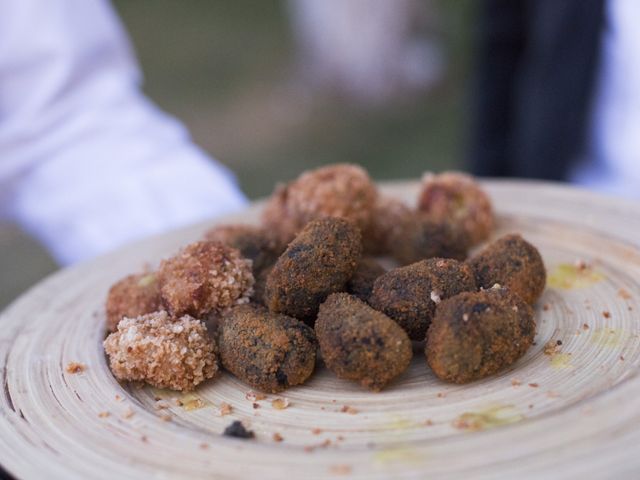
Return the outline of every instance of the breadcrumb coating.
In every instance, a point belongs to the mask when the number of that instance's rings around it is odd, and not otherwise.
[[[428,364],[439,379],[456,383],[465,383],[485,377],[511,365],[524,355],[533,342],[536,326],[532,308],[518,296],[511,293],[506,287],[496,287],[478,292],[465,292],[443,301],[438,307],[432,323],[429,328],[425,350]]]
[[[372,255],[386,255],[391,253],[392,246],[396,241],[402,231],[402,226],[412,214],[411,209],[400,200],[380,194],[379,193],[373,206],[370,224],[363,232],[363,245],[365,253]]]
[[[116,283],[110,288],[107,298],[106,304],[107,330],[111,332],[115,331],[118,324],[123,317],[129,317],[131,318],[154,312],[162,309],[162,305],[158,281],[155,273],[141,273],[127,276]]]
[[[104,347],[109,359],[111,369],[115,377],[121,380],[143,381],[155,387],[184,391],[191,390],[206,379],[213,378],[219,370],[215,342],[209,336],[205,326],[201,321],[186,315],[179,318],[171,317],[165,310],[133,318],[125,318],[120,321],[116,331],[108,336],[104,342]]]
[[[314,371],[317,345],[313,330],[300,321],[285,315],[270,313],[266,308],[256,305],[241,305],[230,310],[223,320],[219,332],[220,354],[223,367],[254,388],[271,393],[279,392],[288,387],[304,383]]]
[[[418,210],[426,213],[434,220],[440,222],[450,222],[456,227],[461,229],[469,238],[472,244],[475,245],[487,239],[494,227],[495,221],[491,200],[477,182],[469,175],[458,172],[445,172],[438,175],[428,173],[424,175],[418,201]]]
[[[158,272],[162,301],[167,310],[176,317],[186,314],[201,319],[211,312],[219,312],[238,304],[247,303],[253,293],[254,280],[251,260],[243,258],[238,250],[216,242],[202,241],[193,243],[185,247],[176,255],[162,262]]]
[[[394,321],[382,313],[375,310],[354,296],[344,293],[336,293],[329,296],[320,307],[315,329],[324,362],[338,377],[356,382],[374,391],[379,391],[388,383],[407,369],[412,357],[412,344],[404,330]]]
[[[313,220],[329,217],[345,218],[353,222],[362,230],[366,230],[371,220],[373,206],[377,195],[377,189],[366,171],[357,165],[345,164],[335,164],[308,171],[286,186],[279,186],[268,201],[263,214],[263,224],[276,233],[281,242],[286,243],[290,242],[300,230]]]

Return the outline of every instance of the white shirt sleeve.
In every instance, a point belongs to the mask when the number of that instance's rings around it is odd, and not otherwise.
[[[102,253],[135,239],[239,209],[247,203],[229,171],[192,144],[183,126],[156,108],[140,91],[141,78],[124,30],[106,0],[0,0],[0,214],[14,219],[45,244],[60,263],[67,264]]]

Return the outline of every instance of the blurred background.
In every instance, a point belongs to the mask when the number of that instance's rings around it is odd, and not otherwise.
[[[436,171],[460,167],[466,145],[467,92],[471,67],[471,32],[475,5],[472,0],[406,2],[412,13],[389,21],[390,12],[381,11],[388,38],[380,48],[390,45],[394,48],[367,56],[354,45],[352,51],[344,48],[344,39],[335,38],[336,45],[318,45],[318,33],[335,18],[337,2],[327,0],[326,5],[296,7],[284,0],[274,1],[230,0],[177,2],[169,0],[142,1],[116,0],[114,4],[129,32],[145,76],[145,91],[160,107],[184,121],[196,142],[236,173],[243,191],[252,199],[268,195],[276,182],[294,178],[303,170],[334,162],[354,162],[364,165],[375,179],[418,178],[426,169]],[[44,250],[32,239],[12,225],[0,223],[0,309],[34,283],[58,267]],[[347,19],[341,31],[348,34],[362,14],[362,10],[336,13]],[[344,53],[335,63],[321,55],[329,48]],[[372,18],[369,42],[375,45],[377,20]],[[412,45],[393,45],[409,35],[416,42]]]

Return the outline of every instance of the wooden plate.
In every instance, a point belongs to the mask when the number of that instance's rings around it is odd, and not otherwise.
[[[227,374],[188,395],[118,384],[108,370],[101,346],[104,333],[103,301],[109,286],[117,279],[176,251],[180,246],[198,238],[208,225],[202,225],[148,240],[86,264],[56,273],[25,294],[0,316],[0,379],[0,464],[21,479],[206,478],[402,478],[567,477],[636,478],[640,467],[640,379],[637,374],[640,363],[640,207],[557,185],[513,181],[486,183],[499,213],[499,234],[516,230],[540,248],[549,272],[549,285],[537,308],[538,330],[536,344],[515,366],[493,377],[466,386],[448,385],[434,378],[419,350],[409,371],[382,393],[368,393],[320,368],[306,385],[257,401],[246,395],[250,388]],[[256,440],[236,440],[219,435],[233,419],[241,420],[256,432]],[[417,187],[415,182],[385,185],[390,193],[413,203]],[[255,222],[259,205],[224,221]],[[73,374],[65,371],[70,361],[86,364],[85,372]],[[271,401],[285,396],[290,403],[287,409],[273,408]],[[232,413],[220,417],[222,401],[232,406]]]

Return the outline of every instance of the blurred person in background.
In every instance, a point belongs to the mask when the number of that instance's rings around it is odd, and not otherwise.
[[[141,75],[125,32],[107,0],[0,0],[0,216],[14,221],[44,244],[60,264],[69,264],[105,252],[134,239],[191,223],[242,208],[247,203],[231,173],[193,144],[183,125],[156,108],[141,92]]]
[[[569,180],[596,190],[640,198],[640,44],[637,23],[640,18],[640,1],[633,0],[483,0],[479,10],[478,67],[470,154],[472,170],[478,175],[527,177],[555,180]]]

